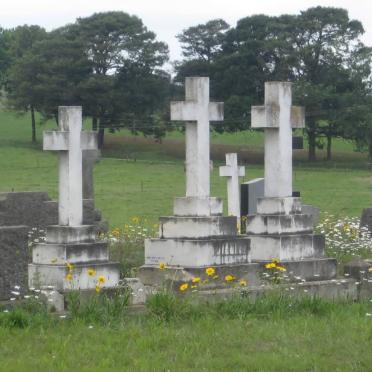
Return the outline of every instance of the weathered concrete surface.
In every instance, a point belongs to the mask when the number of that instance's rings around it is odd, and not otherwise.
[[[198,277],[202,279],[204,288],[215,288],[224,286],[224,277],[227,275],[233,275],[238,279],[244,279],[251,285],[258,285],[260,282],[260,277],[261,269],[259,264],[255,263],[245,263],[247,264],[217,265],[218,266],[213,265],[202,267],[189,267],[185,266],[179,267],[170,266],[162,270],[158,267],[145,265],[141,267],[138,273],[139,278],[145,286],[156,287],[160,287],[166,284],[173,286],[178,289],[178,283],[191,281],[193,278]],[[205,271],[207,267],[211,267],[215,269],[215,272],[218,278],[208,277]],[[208,282],[204,281],[208,278]]]
[[[265,197],[288,197],[292,196],[292,128],[303,128],[305,125],[303,109],[296,107],[292,107],[292,84],[287,82],[265,82],[265,106],[253,106],[251,110],[252,119],[251,124],[252,128],[265,128]]]
[[[72,226],[78,226],[83,224],[83,194],[82,171],[82,150],[98,150],[97,132],[82,132],[82,108],[79,106],[60,106],[58,109],[58,117],[59,131],[44,132],[43,143],[43,150],[59,151],[59,225]]]
[[[168,238],[203,238],[219,236],[232,236],[237,234],[237,218],[233,216],[226,217],[224,216],[198,217],[179,217],[172,216],[168,217],[159,217],[159,237],[163,239]]]
[[[245,167],[241,166],[238,166],[237,155],[236,153],[229,153],[225,155],[226,157],[226,166],[220,166],[219,171],[219,176],[227,178],[227,188],[228,210],[228,216],[236,216],[238,219],[238,223],[240,223],[240,194],[239,177],[243,177],[245,174]]]
[[[102,285],[102,287],[114,287],[118,284],[120,277],[119,263],[107,262],[94,262],[75,264],[72,273],[72,280],[67,280],[66,276],[69,272],[67,265],[55,264],[29,264],[29,286],[32,287],[38,288],[46,285],[55,287],[57,291],[69,290],[94,289],[97,283],[97,278],[102,275],[105,279],[105,281]],[[95,270],[96,274],[94,277],[90,276],[88,272],[89,268]]]
[[[46,229],[46,226],[58,224],[58,203],[50,199],[49,195],[45,192],[11,192],[7,193],[0,193],[0,225],[5,226],[11,226],[24,225],[30,228],[35,227],[42,229]],[[97,231],[107,231],[106,223],[102,219],[100,211],[94,209],[94,205],[93,200],[83,200],[83,223],[86,225],[95,225]]]
[[[174,201],[174,216],[207,216],[221,216],[223,212],[223,206],[222,199],[213,197],[176,197]]]
[[[186,196],[191,197],[209,197],[210,193],[210,138],[209,121],[223,121],[223,103],[213,103],[209,101],[209,77],[187,77],[185,80],[185,102],[171,102],[171,120],[180,121],[186,121]]]
[[[344,271],[345,275],[356,280],[358,284],[358,299],[372,299],[372,259],[357,259],[344,265]]]
[[[170,266],[175,266],[202,267],[210,265],[237,264],[250,262],[250,240],[244,237],[236,237],[219,237],[200,239],[147,239],[145,242],[145,265],[153,265],[158,267],[160,263],[165,263]]]
[[[28,241],[28,226],[1,226],[0,229],[0,300],[4,300],[14,296],[10,293],[15,290],[15,286],[20,286],[19,292],[24,293],[27,288],[27,267],[29,258]]]

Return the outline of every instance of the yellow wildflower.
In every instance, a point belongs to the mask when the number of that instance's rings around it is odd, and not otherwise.
[[[273,258],[272,261],[272,263],[277,264],[281,263],[280,262],[280,260],[276,258]]]
[[[269,264],[265,264],[265,268],[267,269],[271,269],[276,267],[276,264],[274,263],[267,263]]]
[[[230,275],[226,275],[224,279],[226,280],[224,281],[230,282],[235,280],[236,278],[232,275],[228,274]]]
[[[134,217],[133,216],[132,221],[134,224],[139,224],[140,220],[139,217]]]
[[[72,281],[73,277],[71,273],[68,273],[65,278],[67,281]]]
[[[192,279],[192,283],[200,283],[201,279],[200,277],[196,277]]]
[[[92,277],[96,275],[96,271],[93,269],[89,269],[88,270],[87,269],[88,275]]]
[[[243,279],[239,281],[239,285],[242,286],[247,286],[247,281]]]
[[[189,285],[188,283],[182,283],[184,284],[180,285],[179,289],[180,291],[184,291],[188,289]]]
[[[69,271],[72,271],[74,269],[74,265],[68,262],[66,262],[66,265]]]
[[[208,276],[213,276],[215,273],[215,269],[211,267],[210,267],[205,270],[205,271]]]
[[[162,270],[166,268],[166,264],[163,262],[162,261],[159,265],[159,269]]]
[[[285,272],[286,270],[287,269],[282,266],[276,266],[276,269],[280,271]]]
[[[98,277],[98,283],[101,284],[105,283],[106,280],[104,276],[103,277],[102,275]]]
[[[95,289],[96,293],[100,293],[102,288],[101,289],[100,285],[97,284],[95,287]]]
[[[192,289],[197,288],[197,285],[192,285],[191,287]]]

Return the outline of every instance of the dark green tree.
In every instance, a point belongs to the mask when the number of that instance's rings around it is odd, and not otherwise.
[[[114,100],[121,96],[120,92],[113,91],[118,85],[117,79],[119,72],[134,64],[141,67],[145,71],[151,74],[168,59],[168,48],[165,44],[156,40],[156,35],[145,27],[139,18],[123,12],[107,12],[105,13],[98,13],[86,18],[78,18],[76,22],[61,29],[60,32],[78,40],[82,43],[85,52],[92,66],[92,75],[86,83],[85,88],[85,102],[87,110],[92,117],[92,125],[95,130],[98,126],[99,136],[99,145],[102,146],[104,139],[104,132],[107,127],[113,129],[117,125],[117,121],[122,115],[120,107],[124,107],[124,102],[114,102]]]
[[[36,132],[35,103],[38,98],[31,93],[34,89],[31,85],[36,83],[36,76],[33,76],[31,64],[35,67],[33,58],[31,56],[31,50],[36,43],[46,38],[46,31],[41,27],[34,25],[24,25],[8,31],[8,60],[9,65],[7,70],[8,74],[8,80],[6,84],[7,89],[10,93],[8,103],[15,110],[23,112],[30,112],[31,118],[32,142],[36,143]],[[29,59],[30,65],[23,72],[20,68],[20,62]],[[22,94],[17,94],[22,92]]]

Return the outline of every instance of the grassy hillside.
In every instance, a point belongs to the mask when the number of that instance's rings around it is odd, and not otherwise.
[[[133,216],[146,217],[155,222],[159,216],[170,214],[172,210],[173,197],[184,195],[185,181],[184,167],[182,159],[156,152],[156,148],[160,148],[164,145],[142,143],[136,147],[139,138],[133,140],[129,146],[126,142],[119,145],[128,149],[135,148],[141,156],[127,160],[111,158],[117,154],[109,147],[113,139],[118,140],[117,136],[107,137],[108,145],[103,154],[111,157],[103,159],[96,167],[95,174],[96,203],[113,227],[124,223]],[[1,134],[0,141],[0,191],[47,190],[54,199],[57,195],[57,179],[58,159],[55,153],[41,151],[41,132],[45,127],[38,127],[39,144],[31,146],[28,117],[17,117],[13,114],[1,112],[0,117]],[[311,166],[300,165],[294,168],[294,189],[301,191],[304,202],[320,206],[323,211],[344,215],[360,215],[361,209],[372,204],[372,174],[368,170],[338,167],[334,168],[325,168],[322,162]],[[212,178],[212,195],[225,197],[226,189],[225,179],[218,177],[218,162],[215,162]],[[247,165],[245,180],[263,176],[263,165]],[[50,122],[47,127],[54,127],[55,123]],[[175,145],[182,154],[183,149]],[[230,134],[226,136],[228,143]]]

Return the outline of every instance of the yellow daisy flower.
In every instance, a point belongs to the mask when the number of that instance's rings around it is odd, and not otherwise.
[[[182,291],[186,291],[188,289],[189,285],[188,283],[182,283],[184,284],[180,285],[179,290]]]
[[[215,273],[215,269],[211,267],[210,267],[205,270],[205,271],[208,276],[213,276]]]

